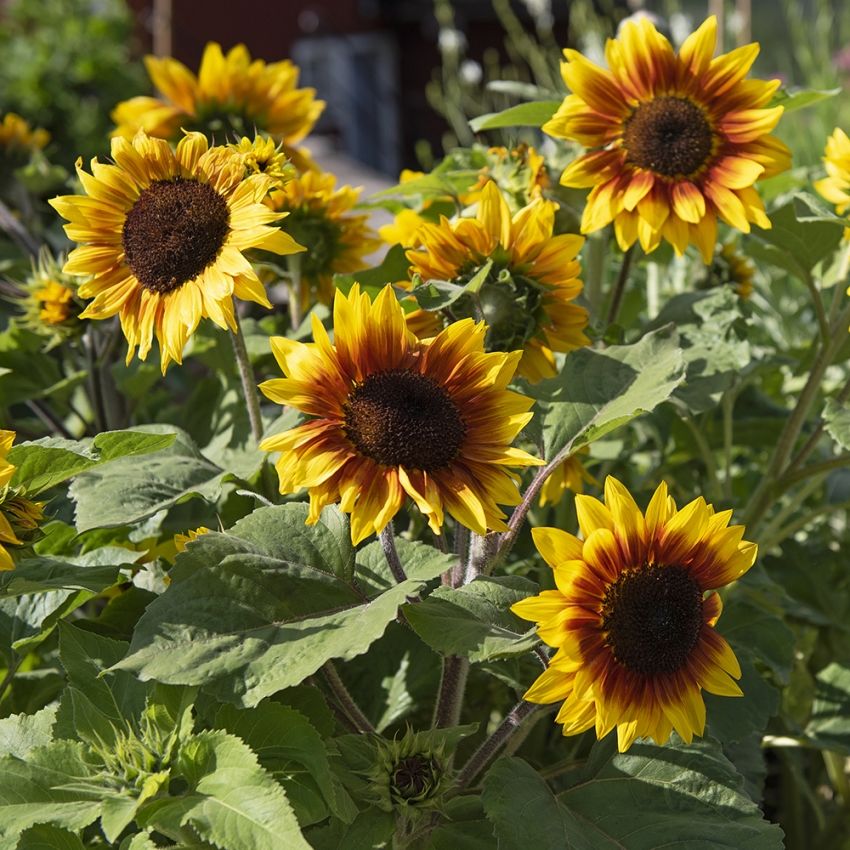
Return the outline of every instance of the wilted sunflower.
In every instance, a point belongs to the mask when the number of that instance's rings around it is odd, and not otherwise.
[[[574,259],[585,240],[574,234],[553,235],[555,204],[539,198],[512,216],[499,188],[491,180],[482,191],[475,218],[461,218],[452,222],[442,216],[439,224],[423,224],[417,235],[422,247],[406,252],[413,270],[425,281],[434,279],[465,285],[488,264],[493,263],[476,296],[464,295],[450,306],[455,317],[474,315],[479,311],[488,324],[487,349],[499,351],[523,350],[518,373],[532,381],[556,375],[554,351],[566,352],[587,344],[588,340],[583,332],[588,316],[585,309],[572,303],[582,290],[579,263]]]
[[[91,160],[92,175],[85,172],[78,161],[77,173],[87,195],[58,197],[49,202],[71,223],[64,226],[69,239],[85,244],[71,252],[63,272],[74,275],[94,275],[79,287],[79,296],[93,299],[80,318],[104,319],[118,314],[128,345],[127,363],[138,345],[140,359],[146,359],[154,333],[159,341],[163,374],[171,360],[181,363],[183,347],[203,316],[224,328],[235,329],[232,296],[271,307],[263,286],[242,252],[253,247],[287,255],[304,249],[271,223],[282,217],[263,204],[273,181],[264,173],[245,178],[243,160],[226,147],[211,148],[201,133],[188,133],[173,152],[167,142],[139,133],[131,142],[119,137],[112,140],[112,165]]]
[[[748,300],[751,296],[754,288],[753,283],[755,272],[755,266],[747,256],[739,252],[734,242],[727,242],[721,246],[708,270],[703,287],[708,288],[727,285],[732,287],[741,299]]]
[[[176,140],[182,129],[199,131],[225,139],[259,130],[293,145],[309,133],[324,108],[324,102],[315,100],[315,90],[311,88],[296,89],[300,69],[288,60],[267,64],[261,60],[252,60],[246,46],[239,44],[224,55],[219,44],[211,42],[206,45],[197,78],[183,63],[171,58],[144,57],[150,78],[162,97],[139,96],[118,104],[111,116],[117,125],[114,134],[132,138],[140,128],[155,137]]]
[[[15,431],[0,430],[0,571],[15,569],[12,554],[7,547],[26,545],[36,536],[39,524],[43,517],[43,503],[33,502],[17,490],[10,490],[9,486],[16,467],[6,459],[15,439]]]
[[[477,533],[507,529],[499,506],[519,503],[517,477],[505,468],[540,464],[538,460],[510,444],[529,419],[532,400],[507,389],[521,353],[484,353],[485,326],[468,319],[451,324],[431,340],[422,341],[407,329],[402,309],[389,285],[373,302],[355,283],[348,297],[337,291],[334,303],[334,344],[314,313],[312,345],[277,336],[271,340],[273,352],[286,378],[264,382],[260,388],[272,401],[299,409],[312,417],[299,427],[263,440],[261,449],[282,452],[277,467],[282,494],[307,487],[310,498],[309,524],[317,523],[322,507],[339,501],[341,510],[351,514],[351,536],[355,545],[374,532],[379,534],[410,496],[438,534],[446,511]]]
[[[605,504],[588,496],[575,497],[579,523],[584,541],[556,528],[538,528],[531,531],[537,548],[552,569],[557,588],[513,604],[512,609],[519,617],[537,622],[540,639],[558,649],[549,666],[523,697],[534,704],[565,701],[556,718],[566,736],[594,727],[600,739],[616,725],[620,752],[627,750],[636,737],[652,737],[659,745],[667,740],[673,728],[688,743],[705,727],[705,707],[701,691],[736,697],[742,694],[734,680],[742,672],[732,649],[714,628],[722,608],[718,593],[704,594],[740,578],[754,563],[758,546],[743,540],[743,526],[728,526],[732,511],[717,512],[700,497],[678,511],[663,482],[654,493],[644,517],[624,485],[609,476],[605,483]]]
[[[744,80],[760,49],[752,43],[713,59],[717,23],[712,16],[684,41],[678,55],[646,17],[625,24],[618,39],[606,42],[607,69],[599,67],[574,50],[565,50],[561,73],[571,93],[543,130],[553,136],[574,140],[591,149],[568,166],[560,179],[563,186],[592,187],[583,215],[581,232],[593,232],[613,222],[617,239],[623,251],[638,241],[648,253],[665,238],[680,255],[693,242],[709,264],[714,252],[718,217],[734,228],[749,233],[751,222],[765,229],[771,226],[754,183],[789,168],[790,152],[784,144],[769,134],[778,122],[784,107],[766,108],[781,81]]]
[[[296,241],[309,247],[309,251],[299,258],[301,282],[302,307],[306,309],[317,299],[328,306],[333,302],[333,274],[359,271],[367,266],[363,258],[376,249],[380,243],[376,235],[368,226],[369,214],[351,212],[357,203],[361,190],[348,186],[336,187],[336,177],[329,172],[308,171],[293,178],[269,195],[269,206],[287,216],[280,226]]]
[[[814,187],[826,200],[835,205],[837,214],[842,215],[850,208],[850,139],[842,129],[836,127],[827,141],[823,159],[828,177],[814,182]]]

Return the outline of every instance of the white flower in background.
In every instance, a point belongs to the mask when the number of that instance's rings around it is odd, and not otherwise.
[[[691,17],[681,12],[673,12],[669,18],[669,27],[672,40],[675,46],[679,47],[693,30],[694,28]]]
[[[467,59],[462,62],[459,69],[460,78],[462,82],[471,86],[479,84],[483,77],[483,70],[481,65],[475,60]]]
[[[553,25],[554,21],[551,9],[551,0],[522,0],[535,22],[537,29],[551,29]]]
[[[459,30],[451,28],[443,28],[439,30],[438,43],[440,51],[444,53],[460,53],[466,46],[467,41],[465,35]]]

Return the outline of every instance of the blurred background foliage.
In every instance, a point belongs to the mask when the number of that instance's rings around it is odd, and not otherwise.
[[[78,155],[87,158],[108,152],[108,138],[113,125],[109,114],[115,103],[146,91],[147,78],[133,43],[133,18],[123,0],[12,0],[4,6],[0,19],[0,113],[16,112],[50,133],[52,142],[48,150],[53,160],[70,169]]]

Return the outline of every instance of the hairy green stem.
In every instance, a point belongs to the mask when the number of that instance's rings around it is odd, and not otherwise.
[[[234,311],[235,328],[230,334],[252,432],[254,439],[258,442],[263,438],[263,428],[259,396],[254,373],[251,365],[238,315]]]
[[[393,523],[391,519],[380,533],[379,538],[389,568],[393,576],[398,583],[406,581],[407,577],[401,563],[395,542],[395,535]]]
[[[499,533],[489,533],[485,535],[473,534],[471,542],[470,554],[463,581],[465,585],[474,580],[477,576],[489,574],[499,549]]]
[[[332,661],[327,661],[321,669],[325,680],[344,713],[358,733],[375,733],[375,728],[354,700],[338,673]]]
[[[489,764],[499,751],[519,729],[525,720],[537,710],[539,706],[521,700],[508,714],[496,729],[480,746],[473,754],[462,769],[458,777],[457,784],[459,788],[464,788],[470,785]]]
[[[73,440],[75,437],[44,401],[32,399],[26,402],[27,405],[44,425],[65,439]]]
[[[469,660],[459,656],[446,656],[443,660],[441,678],[432,724],[433,728],[444,728],[458,725],[461,713],[469,669]]]
[[[614,287],[611,298],[607,315],[606,323],[609,325],[613,324],[617,320],[630,271],[635,249],[633,245],[624,253],[622,262]]]

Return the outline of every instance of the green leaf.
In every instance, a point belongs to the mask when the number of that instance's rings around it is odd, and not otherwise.
[[[282,789],[258,763],[255,754],[238,738],[220,731],[202,732],[184,746],[180,755],[180,770],[194,792],[182,818],[182,824],[190,825],[202,839],[229,850],[310,850],[310,846],[303,837],[293,812]]]
[[[803,219],[797,219],[797,202],[793,200],[771,214],[772,228],[767,230],[756,228],[753,232],[762,242],[771,247],[769,251],[757,252],[758,242],[751,240],[754,255],[790,272],[802,280],[806,279],[814,266],[833,252],[838,246],[842,238],[843,230],[831,212],[828,219],[801,212]],[[802,210],[810,204],[804,200]],[[815,198],[810,201],[817,204]]]
[[[15,570],[0,573],[0,597],[11,597],[62,589],[82,590],[97,593],[114,584],[121,568],[130,566],[139,553],[124,548],[111,546],[98,548],[80,556],[63,558],[44,556],[24,559],[17,564]]]
[[[562,100],[545,100],[525,103],[514,106],[497,113],[490,113],[479,116],[470,120],[469,123],[472,130],[477,133],[486,130],[524,126],[540,128],[555,114],[562,104]]]
[[[445,554],[431,546],[419,541],[409,541],[403,538],[396,538],[396,546],[402,566],[408,579],[424,582],[430,581],[450,569],[457,561],[455,556]],[[376,593],[394,586],[396,582],[390,571],[380,541],[374,541],[356,552],[356,575],[359,586],[365,585],[368,593]]]
[[[544,430],[547,457],[552,458],[563,450],[572,451],[603,436],[668,399],[685,378],[685,364],[676,333],[667,326],[647,334],[634,345],[611,346],[603,350],[583,348],[569,354],[559,376],[542,382],[533,389],[544,410]]]
[[[68,787],[95,778],[98,766],[86,759],[82,743],[67,741],[57,741],[45,746],[36,748],[27,753],[26,761],[13,756],[0,757],[0,836],[11,835],[38,824],[48,824],[73,830],[82,829],[96,819],[100,811],[100,802],[85,792]]]
[[[656,327],[671,323],[677,328],[687,370],[685,380],[674,392],[675,397],[681,399],[690,411],[703,412],[716,406],[725,390],[731,386],[751,360],[750,344],[746,337],[738,296],[731,287],[723,287],[712,291],[687,293],[673,297],[664,307],[651,326]]]
[[[59,656],[71,684],[63,693],[55,736],[73,739],[81,738],[93,744],[114,742],[117,733],[128,728],[131,722],[141,714],[145,704],[146,686],[128,673],[103,673],[125,655],[129,645],[65,623],[59,623]]]
[[[173,586],[150,605],[136,627],[129,655],[112,669],[130,670],[144,680],[152,679],[171,684],[202,685],[220,699],[250,707],[277,691],[300,683],[331,659],[350,659],[365,652],[395,617],[399,606],[422,587],[422,581],[408,580],[389,589],[371,601],[345,606],[339,585],[333,586],[333,602],[326,610],[303,614],[323,597],[318,586],[309,591],[308,568],[271,560],[264,563],[256,555],[249,563],[244,556],[228,557],[220,564],[203,569]]]
[[[32,715],[18,714],[0,720],[0,755],[9,756],[14,756],[20,759],[25,759],[28,753],[35,748],[45,746],[52,741],[52,732],[56,715],[56,705],[44,708]]]
[[[66,830],[51,826],[40,825],[30,828],[22,833],[17,845],[17,850],[86,850],[85,846],[80,838],[75,834]]]
[[[170,448],[158,451],[153,457],[119,459],[100,469],[94,469],[79,475],[71,485],[69,492],[76,505],[75,517],[77,530],[81,532],[96,528],[107,528],[133,524],[193,497],[199,497],[211,500],[218,498],[226,473],[203,456],[188,435],[179,431]],[[158,426],[149,426],[152,431]]]
[[[171,578],[176,581],[202,567],[219,562],[229,554],[252,553],[307,566],[331,574],[344,581],[352,579],[354,568],[354,549],[351,543],[347,517],[334,506],[324,509],[317,524],[307,526],[308,506],[303,503],[291,503],[286,505],[259,508],[233,525],[225,534],[213,533],[203,535],[188,545],[178,558]]]
[[[579,835],[574,835],[575,847],[599,850],[627,847],[631,850],[654,850],[659,847],[687,850],[715,850],[726,847],[736,850],[781,850],[784,838],[779,827],[766,821],[758,807],[743,793],[743,781],[715,743],[703,740],[690,744],[671,743],[661,747],[638,742],[625,754],[617,753],[613,734],[595,746],[585,767],[574,779],[570,787],[557,797],[570,815]]]
[[[517,576],[500,577],[479,577],[461,588],[439,587],[421,602],[404,606],[405,617],[418,635],[432,648],[445,655],[461,655],[477,662],[528,652],[538,641],[531,629],[508,610],[512,604],[537,592],[534,583]]]
[[[24,487],[28,494],[33,495],[50,488],[86,470],[123,457],[133,457],[159,451],[168,447],[174,442],[175,434],[156,434],[131,431],[115,431],[100,433],[91,440],[79,441],[51,438],[17,444],[9,452],[7,460],[17,467],[11,485]]]
[[[846,404],[840,404],[833,398],[827,400],[822,416],[825,424],[825,430],[835,441],[839,447],[845,450],[850,450],[850,407]]]
[[[559,850],[574,846],[571,840],[571,830],[575,828],[570,822],[568,814],[561,805],[545,781],[530,765],[518,758],[503,758],[496,762],[485,776],[482,800],[488,819],[492,822],[499,850],[526,850],[530,847],[541,850]]]
[[[839,87],[822,90],[812,89],[801,89],[791,92],[785,89],[778,91],[770,103],[771,107],[780,105],[784,107],[784,114],[814,105],[842,93],[843,89]]]
[[[275,702],[264,701],[250,710],[239,710],[232,706],[222,706],[216,714],[214,726],[241,738],[256,754],[261,766],[279,779],[295,809],[301,825],[326,819],[329,812],[347,822],[353,821],[357,810],[347,793],[331,771],[327,750],[323,738],[302,713]],[[325,805],[308,821],[299,810],[298,801],[318,792]]]
[[[410,263],[406,257],[405,247],[399,245],[394,245],[387,252],[380,264],[373,268],[349,274],[334,274],[334,287],[347,295],[354,283],[359,283],[362,290],[368,292],[374,299],[387,284],[395,284],[400,281],[407,279]]]
[[[810,719],[805,729],[806,735],[820,747],[850,755],[850,667],[835,661],[819,672],[815,679],[815,698]]]
[[[742,672],[738,685],[743,692],[743,696],[731,698],[704,693],[708,726],[708,734],[725,744],[741,742],[754,733],[763,733],[769,720],[778,713],[780,699],[778,690],[766,681],[756,668],[750,655],[738,649],[737,654]]]

